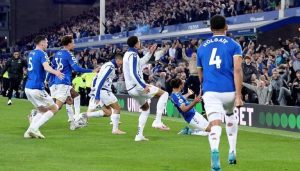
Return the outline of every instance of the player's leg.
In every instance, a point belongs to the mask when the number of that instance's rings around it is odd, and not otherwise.
[[[126,132],[124,132],[120,130],[119,131],[119,126],[120,114],[121,108],[118,102],[116,102],[110,105],[110,106],[113,110],[113,112],[111,116],[112,125],[113,125],[112,133],[115,134],[126,134]]]
[[[226,113],[225,117],[226,127],[226,132],[228,139],[229,147],[229,151],[228,160],[229,164],[236,164],[236,146],[237,142],[238,126],[238,115],[234,115],[233,111],[234,109],[234,101],[235,93],[224,93],[226,98],[223,99],[224,106]]]
[[[17,89],[19,89],[15,87],[19,84],[16,83],[17,80],[13,78],[9,78],[9,90],[7,98],[8,96],[8,103],[6,104],[11,105],[12,104],[11,97],[12,99],[13,90]]]
[[[156,117],[152,125],[153,128],[157,128],[163,130],[169,130],[170,128],[164,125],[162,121],[162,116],[167,104],[167,102],[169,95],[167,92],[160,89],[154,86],[151,86],[150,89],[150,93],[149,93],[150,95],[152,90],[153,91],[158,92],[155,95],[155,97],[159,97],[159,99],[157,105]]]
[[[74,90],[74,88],[71,88],[70,92],[72,99],[73,97],[74,105],[75,115],[79,115],[80,113],[80,100],[81,98],[79,93]]]
[[[149,107],[150,109],[148,102],[144,103],[141,107],[141,109],[142,111],[139,117],[138,126],[138,130],[137,134],[135,138],[135,141],[148,141],[148,139],[144,137],[143,133],[145,125],[147,121],[149,114]]]
[[[27,131],[25,132],[24,136],[25,138],[25,134],[32,136],[30,137],[39,138],[46,138],[40,133],[39,128],[43,125],[50,119],[51,119],[58,110],[58,109],[53,100],[48,94],[46,91],[40,90],[25,89],[25,92],[27,96],[29,101],[31,101],[33,105],[37,108],[37,113],[35,117],[33,119]]]
[[[67,96],[66,103],[66,109],[68,116],[68,121],[70,126],[70,130],[75,130],[76,128],[74,113],[73,106],[73,99],[69,96],[68,98]]]
[[[199,129],[206,132],[210,132],[211,126],[210,128],[209,123],[201,114],[200,115],[197,111],[194,116],[190,122],[189,125],[190,125],[195,128],[198,129]]]
[[[205,108],[208,116],[208,120],[211,126],[211,130],[208,136],[209,141],[211,150],[211,166],[212,170],[220,170],[221,166],[220,167],[219,148],[220,139],[222,131],[221,122],[224,111],[223,105],[221,101],[216,95],[217,93],[210,92],[206,92],[203,96],[203,99],[205,104]]]

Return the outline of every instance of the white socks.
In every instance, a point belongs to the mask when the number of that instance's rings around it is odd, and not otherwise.
[[[68,122],[73,121],[74,120],[74,116],[73,105],[66,104],[66,109],[68,116]]]
[[[211,132],[210,132],[208,137],[211,149],[211,151],[214,150],[218,150],[220,141],[220,138],[222,130],[221,126],[212,126],[211,128]]]
[[[30,128],[35,129],[33,130],[37,130],[43,125],[51,118],[55,115],[54,114],[52,111],[48,110],[46,113],[42,114],[42,115],[39,120],[36,120],[33,122],[32,123],[30,126]]]
[[[98,111],[91,112],[87,112],[87,116],[88,118],[95,117],[103,117],[104,116],[104,112],[102,110],[98,110]]]
[[[225,117],[226,123],[226,131],[228,139],[229,145],[229,153],[234,152],[236,155],[236,144],[237,140],[238,126],[238,120],[237,116],[233,115],[229,116],[226,115]]]
[[[32,118],[30,126],[34,123],[36,122],[41,118],[42,114],[38,112],[37,112],[35,116]]]
[[[157,108],[156,117],[154,122],[157,123],[162,123],[161,118],[162,120],[162,115],[166,107],[168,98],[169,96],[167,92],[164,92],[160,97],[157,104]]]
[[[114,132],[118,130],[118,127],[120,118],[120,114],[115,114],[114,112],[111,116],[111,120],[113,125],[113,129],[112,132]]]
[[[79,115],[80,113],[80,95],[78,96],[73,99],[74,101],[74,105],[75,115]]]
[[[148,111],[142,111],[139,117],[138,130],[137,135],[142,136],[143,136],[143,132],[145,125],[146,124],[149,113]]]

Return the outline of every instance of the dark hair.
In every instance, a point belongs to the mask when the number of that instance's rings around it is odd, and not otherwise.
[[[216,30],[224,29],[226,25],[226,20],[224,16],[220,15],[217,15],[213,16],[210,20],[211,29]]]
[[[127,45],[132,48],[136,45],[137,42],[138,44],[138,37],[136,36],[133,36],[129,37],[127,41]]]
[[[40,42],[46,39],[46,36],[42,35],[39,35],[35,37],[34,42],[35,45],[39,44]]]
[[[115,56],[115,59],[123,59],[123,55],[121,53],[117,53]]]
[[[178,78],[175,78],[170,81],[170,86],[173,88],[179,88],[182,83],[182,80]]]
[[[73,39],[73,37],[69,35],[66,35],[68,36],[64,36],[61,40],[61,44],[64,46],[66,46],[71,43],[72,43]]]

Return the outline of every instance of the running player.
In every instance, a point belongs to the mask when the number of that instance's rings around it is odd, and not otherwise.
[[[53,117],[58,110],[58,108],[55,104],[53,100],[48,94],[45,90],[44,82],[46,75],[46,71],[55,75],[60,79],[64,79],[64,75],[59,71],[53,69],[49,64],[47,53],[45,51],[48,45],[48,41],[46,37],[40,35],[35,38],[34,41],[36,48],[29,53],[28,62],[28,78],[25,87],[25,92],[28,99],[34,106],[37,110],[37,114],[33,117],[30,126],[24,134],[24,138],[45,138],[38,129],[46,123],[49,119]]]
[[[171,80],[170,84],[172,88],[171,100],[175,106],[181,114],[187,123],[193,127],[199,129],[203,131],[210,132],[209,124],[207,120],[200,114],[195,110],[194,106],[201,101],[201,97],[199,96],[195,96],[195,98],[191,103],[186,99],[194,93],[190,92],[185,95],[182,95],[182,90],[184,86],[183,82],[181,79],[177,78]]]
[[[229,144],[229,156],[228,160],[229,164],[236,164],[236,146],[238,127],[238,117],[233,114],[233,110],[234,106],[239,107],[243,105],[243,102],[241,98],[242,78],[242,70],[241,66],[242,62],[242,49],[240,45],[232,39],[225,36],[228,28],[225,17],[219,15],[213,16],[210,21],[212,33],[213,31],[213,36],[202,43],[197,52],[197,66],[199,67],[198,71],[200,82],[203,83],[203,98],[207,115],[211,126],[211,131],[209,135],[209,141],[211,149],[211,166],[212,170],[221,170],[219,155],[219,145],[221,133],[222,132],[221,123],[222,118],[225,114],[226,128]]]
[[[52,62],[53,68],[54,68],[61,71],[65,74],[65,78],[63,79],[62,80],[56,77],[54,78],[52,91],[51,93],[52,97],[56,99],[56,103],[59,109],[61,109],[62,105],[66,102],[68,104],[67,109],[68,115],[69,117],[70,129],[73,130],[75,129],[74,116],[73,107],[72,109],[73,102],[70,91],[72,88],[71,84],[72,70],[82,73],[93,72],[93,70],[89,69],[85,69],[78,66],[76,59],[72,53],[70,52],[74,49],[75,43],[74,45],[74,40],[72,36],[64,36],[61,41],[62,46],[63,44],[63,49],[59,50],[55,55],[53,58]],[[96,71],[98,69],[95,69],[95,73]]]
[[[145,84],[145,82],[142,78],[142,65],[146,64],[150,59],[155,51],[158,45],[153,45],[150,50],[143,58],[139,58],[138,54],[138,50],[142,48],[140,40],[136,36],[132,36],[128,38],[127,43],[129,47],[128,51],[125,54],[123,60],[123,70],[125,81],[126,87],[129,95],[133,97],[137,101],[141,107],[142,111],[139,118],[138,131],[134,141],[144,141],[149,139],[144,137],[143,132],[149,113],[149,107],[148,100],[154,97],[159,97],[157,105],[156,119],[155,119],[151,127],[158,128],[164,130],[169,130],[169,128],[163,124],[161,120],[163,112],[166,106],[168,98],[168,93],[162,90],[157,87]]]

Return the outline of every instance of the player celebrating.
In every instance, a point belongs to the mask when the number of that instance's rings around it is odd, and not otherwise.
[[[171,100],[175,106],[181,114],[185,120],[187,122],[193,127],[194,127],[203,131],[209,132],[210,130],[208,121],[200,114],[195,110],[194,106],[201,101],[201,97],[197,96],[195,98],[193,102],[191,103],[186,99],[194,93],[189,90],[189,91],[186,95],[182,95],[182,90],[184,86],[183,82],[181,79],[177,78],[172,80],[171,80],[170,84],[172,88],[173,91],[171,95]]]
[[[145,82],[142,78],[142,71],[141,67],[149,61],[158,46],[154,45],[150,48],[150,52],[147,53],[144,57],[140,59],[137,51],[141,49],[141,43],[137,36],[132,36],[128,38],[127,43],[129,47],[128,51],[125,54],[123,60],[123,70],[125,81],[126,87],[129,95],[133,97],[137,101],[141,107],[142,111],[139,118],[138,128],[138,132],[135,138],[135,141],[139,141],[148,140],[148,139],[144,137],[143,132],[144,127],[146,123],[149,113],[149,107],[148,100],[155,96],[159,98],[157,105],[157,109],[156,118],[151,127],[158,128],[164,130],[169,130],[169,128],[164,125],[161,120],[162,115],[167,103],[168,97],[168,93],[154,86],[149,85],[145,84]]]
[[[54,68],[63,72],[61,73],[64,73],[65,77],[64,79],[60,79],[56,77],[54,78],[52,91],[51,93],[52,97],[56,99],[56,103],[59,109],[60,109],[65,102],[70,105],[66,106],[69,107],[67,110],[70,122],[70,129],[73,130],[75,129],[74,116],[73,108],[72,107],[73,101],[71,97],[70,91],[72,88],[71,84],[72,70],[74,70],[77,72],[84,73],[89,72],[93,72],[93,70],[89,69],[85,69],[78,66],[76,59],[72,53],[71,52],[74,48],[74,40],[72,36],[64,36],[61,41],[63,48],[56,53],[52,61],[53,68]],[[95,69],[95,73],[96,71],[98,69]]]
[[[112,82],[115,77],[115,69],[121,67],[121,66],[123,62],[123,58],[121,54],[117,54],[113,60],[104,64],[95,78],[94,78],[92,86],[90,96],[91,94],[91,98],[89,102],[89,105],[87,114],[86,114],[88,118],[93,117],[106,117],[111,116],[112,125],[113,125],[112,133],[115,134],[126,134],[118,128],[120,117],[120,112],[121,108],[116,97],[112,92],[111,85],[112,87]],[[95,111],[98,106],[100,105],[100,100],[104,106],[103,111],[101,110]]]
[[[238,119],[233,113],[234,106],[239,107],[243,105],[243,102],[241,98],[242,78],[242,70],[241,66],[242,62],[242,50],[240,45],[232,39],[225,36],[228,27],[224,16],[218,15],[212,17],[210,21],[213,36],[202,43],[197,52],[197,63],[200,82],[203,78],[203,98],[208,119],[212,127],[209,136],[209,141],[211,149],[211,164],[212,170],[221,170],[219,155],[219,145],[222,128],[221,125],[222,116],[225,115],[226,125],[226,130],[230,147],[229,152],[229,159],[228,157],[229,164],[236,164],[236,146],[238,127]]]
[[[33,118],[31,123],[24,135],[24,138],[45,138],[38,129],[47,122],[58,110],[58,109],[53,100],[44,89],[44,82],[46,75],[45,70],[55,75],[60,79],[63,79],[64,75],[59,71],[53,69],[49,64],[48,57],[45,51],[48,45],[48,39],[44,36],[38,36],[33,40],[36,45],[36,49],[31,51],[28,58],[28,78],[25,87],[25,92],[28,99],[36,108],[38,112]]]

